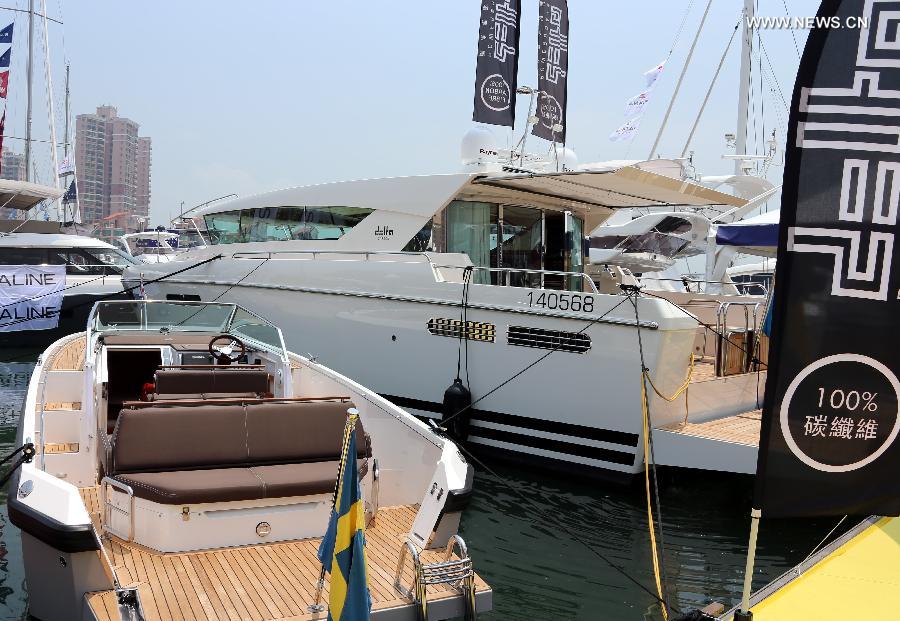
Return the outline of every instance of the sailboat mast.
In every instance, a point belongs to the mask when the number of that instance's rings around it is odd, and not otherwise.
[[[70,112],[69,107],[69,98],[70,94],[69,87],[69,75],[70,67],[68,63],[66,65],[65,92],[64,106],[65,110],[64,135],[64,158],[68,159],[69,139],[69,116]]]
[[[742,174],[742,168],[745,160],[740,157],[747,154],[747,135],[749,99],[751,84],[751,71],[753,30],[750,25],[754,15],[754,0],[744,0],[743,25],[740,74],[735,150],[736,156],[734,173],[738,175]]]
[[[31,181],[31,163],[32,119],[32,88],[33,66],[33,44],[34,22],[34,0],[29,0],[29,32],[28,37],[27,82],[26,130],[25,151],[25,181]]]

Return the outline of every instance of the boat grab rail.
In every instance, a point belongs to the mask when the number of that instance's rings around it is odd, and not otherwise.
[[[433,264],[435,268],[444,269],[458,269],[462,270],[467,268],[476,271],[482,271],[490,273],[500,273],[505,274],[503,280],[502,286],[511,286],[511,275],[515,273],[536,274],[541,276],[543,286],[543,276],[549,275],[554,276],[575,277],[580,278],[588,284],[592,293],[600,294],[595,283],[585,272],[576,272],[532,269],[524,268],[502,267],[469,266],[449,265],[443,265]]]
[[[731,306],[736,306],[743,310],[744,322],[744,328],[743,332],[746,337],[743,345],[747,348],[742,350],[741,368],[744,373],[750,372],[755,354],[759,344],[757,333],[759,326],[759,311],[761,307],[761,302],[728,301],[720,302],[716,314],[716,330],[717,334],[715,358],[716,362],[716,376],[724,376],[728,368],[728,355],[730,346],[738,346],[728,338],[728,312]]]
[[[423,261],[434,265],[430,257],[424,252],[397,251],[385,250],[378,251],[362,250],[276,250],[274,251],[241,251],[233,253],[231,257],[235,259],[254,259],[277,260],[283,255],[312,255],[312,260],[316,260],[319,255],[362,255],[367,262],[371,256],[392,256],[421,257]],[[295,260],[311,260],[298,258]]]
[[[129,510],[127,513],[129,520],[129,525],[127,541],[133,541],[135,526],[135,502],[133,488],[106,475],[101,482],[101,486],[103,490],[103,499],[105,512],[104,521],[106,524],[110,524],[110,510],[114,510],[124,515],[127,514],[125,510],[111,503],[106,493],[106,486],[109,485],[127,494],[129,501]]]

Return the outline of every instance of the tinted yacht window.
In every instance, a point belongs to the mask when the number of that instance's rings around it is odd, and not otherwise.
[[[36,265],[47,264],[47,253],[46,249],[40,248],[24,248],[6,247],[0,249],[0,265]]]
[[[210,239],[213,244],[298,240],[336,240],[348,232],[374,210],[365,208],[341,206],[307,207],[299,206],[277,206],[216,213],[205,216],[206,225]]]

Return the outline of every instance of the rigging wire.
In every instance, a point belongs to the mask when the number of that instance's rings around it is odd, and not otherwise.
[[[798,60],[802,59],[801,58],[801,54],[795,33],[795,29],[791,28],[790,30]],[[781,0],[785,11],[785,15],[790,18],[790,13],[789,13],[786,0]]]

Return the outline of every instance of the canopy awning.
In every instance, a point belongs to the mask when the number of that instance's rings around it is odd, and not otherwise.
[[[474,183],[540,196],[592,206],[609,208],[679,206],[691,207],[722,206],[740,207],[746,204],[747,200],[707,188],[698,184],[640,169],[632,165],[613,170],[607,171],[584,171],[545,173],[518,173],[500,176],[490,175],[476,179]]]
[[[769,212],[731,224],[718,225],[716,233],[716,244],[721,245],[760,248],[777,248],[778,242],[780,210],[774,210]]]
[[[64,194],[64,190],[53,187],[22,181],[0,179],[0,207],[22,210],[28,210],[45,200],[56,200]]]

